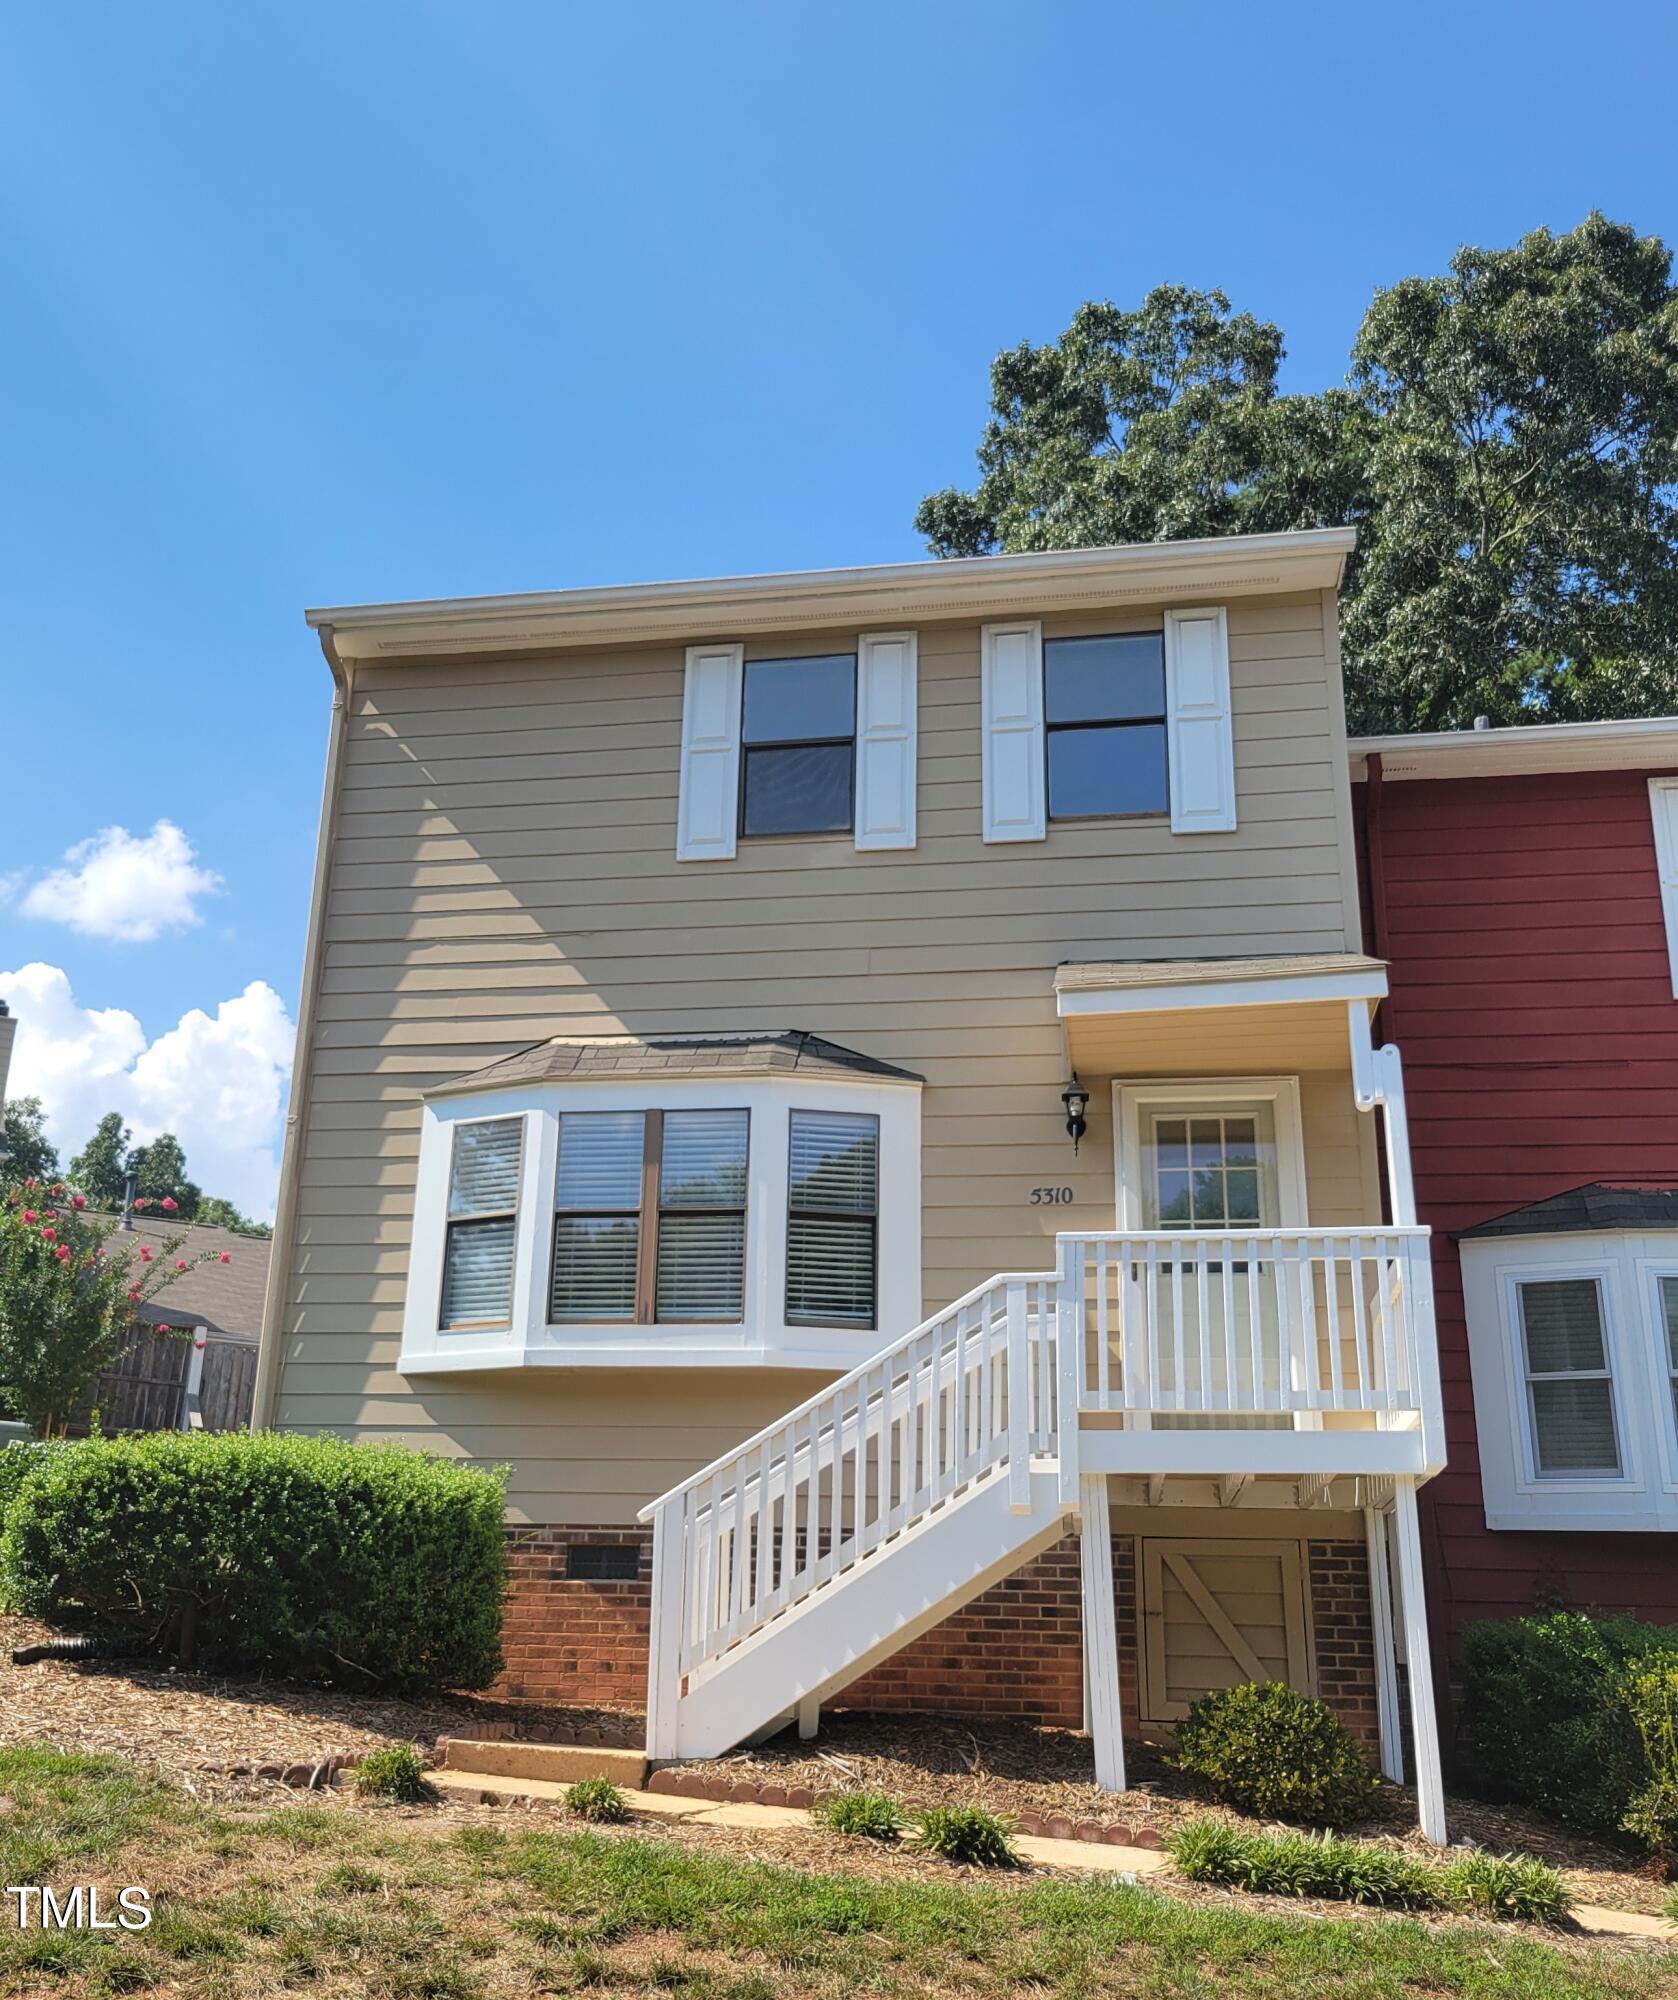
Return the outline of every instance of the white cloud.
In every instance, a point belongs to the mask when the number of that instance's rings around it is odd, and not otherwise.
[[[41,1097],[49,1131],[65,1162],[83,1144],[104,1112],[118,1110],[140,1144],[167,1128],[180,1139],[191,1176],[206,1192],[223,1196],[258,1220],[272,1217],[277,1182],[280,1119],[295,1030],[279,994],[265,982],[255,981],[210,1013],[191,1008],[174,1027],[150,1040],[136,1015],[122,1009],[86,1009],[78,1004],[65,971],[38,961],[0,975],[0,992],[18,1023],[6,1095]]]
[[[62,923],[83,934],[128,942],[152,941],[165,930],[183,929],[202,922],[195,903],[221,889],[221,877],[198,866],[195,850],[183,831],[168,819],[159,819],[148,835],[136,836],[123,827],[111,826],[70,848],[63,857],[68,866],[51,870],[30,888],[19,906],[24,916]]]

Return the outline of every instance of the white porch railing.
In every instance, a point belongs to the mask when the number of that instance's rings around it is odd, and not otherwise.
[[[655,1524],[648,1744],[674,1744],[681,1690],[698,1686],[794,1610],[907,1541],[917,1526],[987,1481],[1006,1480],[1013,1515],[1032,1510],[1032,1463],[1058,1471],[1061,1506],[1078,1504],[1079,1415],[1125,1417],[1127,1429],[1321,1429],[1333,1413],[1368,1431],[1438,1427],[1438,1392],[1427,1229],[1378,1227],[1363,1231],[1151,1232],[1059,1237],[1057,1271],[999,1276],[973,1291],[642,1511]],[[1185,1442],[1184,1469],[1205,1463]]]
[[[1281,1427],[1332,1413],[1373,1413],[1376,1428],[1406,1427],[1419,1420],[1434,1371],[1429,1232],[1424,1228],[1377,1228],[1364,1231],[1268,1230],[1225,1234],[1159,1231],[1059,1238],[1063,1292],[1081,1321],[1079,1407],[1202,1428],[1228,1423]]]

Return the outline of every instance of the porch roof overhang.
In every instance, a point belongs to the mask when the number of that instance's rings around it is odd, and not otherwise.
[[[1340,1069],[1349,1067],[1348,1002],[1372,1009],[1387,991],[1385,962],[1358,953],[1318,953],[1223,959],[1080,962],[1058,967],[1055,980],[1056,1002],[1073,1068],[1089,1074],[1230,1074]]]

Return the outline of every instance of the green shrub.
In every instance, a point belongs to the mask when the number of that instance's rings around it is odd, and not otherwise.
[[[1494,1797],[1528,1802],[1572,1824],[1606,1832],[1619,1830],[1633,1800],[1649,1785],[1652,1774],[1626,1698],[1628,1679],[1638,1668],[1678,1657],[1678,1629],[1653,1626],[1628,1616],[1596,1620],[1570,1611],[1474,1624],[1465,1632],[1462,1722],[1476,1784]]]
[[[885,1794],[856,1789],[817,1801],[812,1815],[817,1822],[832,1831],[886,1843],[897,1842],[908,1825],[907,1816],[895,1801]]]
[[[1625,1671],[1621,1685],[1624,1702],[1643,1752],[1648,1780],[1633,1797],[1620,1825],[1669,1866],[1678,1856],[1678,1654],[1653,1654]]]
[[[1407,1853],[1324,1835],[1250,1833],[1210,1819],[1191,1822],[1170,1836],[1166,1848],[1179,1872],[1188,1880],[1217,1883],[1257,1893],[1323,1897],[1389,1908],[1424,1909],[1435,1907],[1441,1898],[1432,1871]]]
[[[23,1481],[37,1466],[51,1461],[54,1456],[74,1447],[62,1441],[22,1440],[0,1447],[0,1528],[4,1525],[13,1500]]]
[[[1464,1913],[1503,1919],[1521,1919],[1552,1925],[1563,1923],[1571,1911],[1572,1898],[1559,1871],[1532,1857],[1475,1852],[1453,1858],[1440,1872],[1441,1892],[1446,1905]]]
[[[624,1823],[630,1816],[628,1804],[619,1788],[611,1780],[601,1777],[579,1780],[568,1787],[563,1802],[568,1812],[593,1823]]]
[[[1193,1704],[1178,1730],[1176,1762],[1202,1781],[1216,1798],[1247,1812],[1317,1825],[1342,1825],[1368,1816],[1377,1782],[1359,1745],[1325,1703],[1300,1694],[1282,1683],[1249,1683],[1208,1694]]]
[[[1449,1909],[1486,1917],[1558,1924],[1568,1916],[1572,1900],[1558,1871],[1531,1857],[1473,1853],[1455,1857],[1442,1867],[1431,1867],[1405,1852],[1328,1835],[1252,1833],[1208,1818],[1177,1828],[1165,1845],[1178,1872],[1187,1879],[1273,1895],[1310,1896],[1408,1910]]]
[[[0,1540],[0,1597],[48,1623],[103,1620],[131,1632],[139,1628],[188,1659],[219,1668],[276,1672],[404,1693],[486,1686],[500,1670],[499,1627],[505,1574],[500,1476],[402,1448],[271,1433],[163,1433],[85,1440],[40,1456],[15,1490]]]
[[[410,1745],[395,1745],[371,1752],[357,1765],[354,1776],[355,1790],[362,1796],[383,1798],[405,1803],[419,1802],[429,1797],[431,1790],[426,1776],[427,1766],[417,1751]]]
[[[1012,1840],[1015,1824],[1011,1818],[996,1815],[977,1807],[935,1807],[927,1809],[918,1820],[915,1838],[917,1846],[954,1863],[1009,1869],[1021,1865]]]

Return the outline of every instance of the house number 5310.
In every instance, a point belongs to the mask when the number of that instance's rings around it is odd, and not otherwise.
[[[1032,1189],[1030,1193],[1030,1205],[1067,1205],[1073,1201],[1073,1189],[1069,1186],[1040,1186]]]

